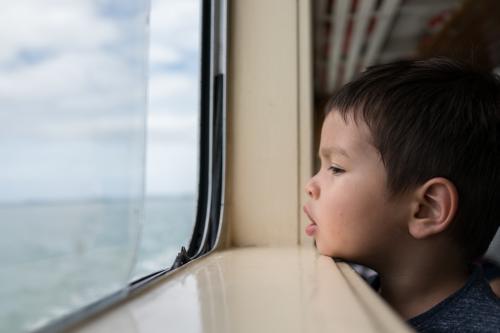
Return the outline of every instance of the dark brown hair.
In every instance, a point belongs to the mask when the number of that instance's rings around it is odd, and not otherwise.
[[[494,74],[476,69],[467,64],[444,58],[433,58],[426,60],[402,61],[370,67],[355,80],[345,85],[333,95],[327,105],[327,113],[334,109],[346,119],[348,114],[353,114],[355,119],[363,119],[370,129],[374,145],[379,151],[388,175],[388,188],[391,194],[396,195],[422,184],[433,177],[444,177],[454,183],[459,195],[459,206],[450,230],[452,235],[462,249],[464,258],[469,261],[484,254],[499,225],[500,215],[499,135],[500,103],[500,79]]]

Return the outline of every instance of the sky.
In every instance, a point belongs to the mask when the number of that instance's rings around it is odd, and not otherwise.
[[[153,196],[195,193],[198,179],[198,134],[200,15],[200,0],[142,0],[17,0],[3,3],[0,18],[0,203],[66,199],[111,198],[134,197],[141,194],[145,180],[146,193]]]

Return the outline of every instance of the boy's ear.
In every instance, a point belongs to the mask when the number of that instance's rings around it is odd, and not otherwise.
[[[412,217],[408,226],[410,234],[417,239],[422,239],[442,232],[449,226],[455,216],[458,206],[458,193],[453,183],[445,178],[437,177],[429,180],[415,190],[415,197]]]

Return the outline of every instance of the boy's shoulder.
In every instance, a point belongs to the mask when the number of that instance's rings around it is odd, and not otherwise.
[[[459,290],[426,312],[411,319],[407,322],[420,332],[500,332],[500,300],[492,291],[488,283],[484,277],[480,267],[476,267],[464,287]]]

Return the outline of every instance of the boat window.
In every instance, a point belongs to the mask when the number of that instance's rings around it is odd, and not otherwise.
[[[153,0],[151,4],[149,64],[149,89],[147,127],[145,197],[145,217],[136,266],[130,279],[134,280],[148,274],[170,267],[182,246],[188,247],[194,226],[197,205],[199,168],[199,132],[200,96],[201,0]]]
[[[47,331],[60,330],[124,298],[146,282],[213,249],[218,236],[223,183],[223,104],[224,89],[222,40],[217,32],[226,27],[217,11],[225,1],[197,0],[17,0],[1,4],[0,21],[0,200],[0,332]]]
[[[117,292],[126,285],[132,266],[141,224],[144,164],[144,143],[146,112],[146,73],[149,3],[145,0],[123,1],[74,0],[70,1],[36,0],[18,0],[2,3],[0,14],[0,153],[2,160],[0,167],[0,332],[31,331],[86,305]]]

